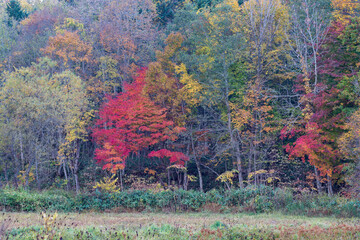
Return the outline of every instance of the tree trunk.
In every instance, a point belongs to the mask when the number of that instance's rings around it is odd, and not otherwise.
[[[124,191],[123,183],[123,179],[124,169],[120,169],[120,185],[121,191]]]
[[[168,167],[167,171],[168,185],[168,189],[170,187],[171,183],[170,169]]]
[[[315,165],[314,167],[315,177],[316,179],[317,189],[319,193],[322,191],[321,186],[320,179],[317,168],[316,167]]]
[[[39,175],[39,171],[38,154],[37,156],[38,152],[38,147],[39,146],[35,145],[34,155],[35,171],[35,177],[38,190],[42,189],[41,188],[41,185]]]
[[[23,145],[22,136],[20,132],[19,136],[20,146],[20,153],[21,165],[24,170],[25,167],[25,162],[23,149]]]
[[[242,163],[240,153],[239,145],[237,143],[236,146],[236,152],[238,172],[238,179],[240,188],[244,188],[242,172]]]
[[[73,171],[74,176],[76,192],[76,194],[79,194],[80,192],[80,187],[78,177],[79,160],[80,156],[80,147],[78,143],[77,144],[76,155],[74,161],[74,167],[73,165],[74,173]]]
[[[203,182],[202,175],[200,167],[200,163],[198,159],[196,158],[195,157],[195,161],[198,173],[199,181],[199,187],[201,192],[204,192],[203,187]]]
[[[20,148],[20,156],[22,168],[25,169],[25,160],[24,156],[23,141],[21,133],[19,134]],[[29,162],[28,167],[25,171],[25,188],[28,189],[29,183],[29,175],[31,168],[31,162],[30,164]]]
[[[70,188],[69,187],[69,181],[67,172],[66,168],[65,159],[63,161],[63,169],[66,182],[66,189],[68,192]]]
[[[4,171],[5,181],[7,185],[9,183],[8,170],[8,163],[9,162],[5,161]]]
[[[252,153],[251,148],[251,142],[250,145],[248,155],[248,161],[247,176],[250,176],[248,175],[252,172],[251,165],[251,151]],[[250,185],[250,180],[251,179],[247,178],[247,185]]]
[[[333,195],[332,183],[331,179],[329,175],[327,175],[327,179],[328,191],[328,195],[331,196]]]
[[[74,170],[74,178],[75,182],[76,194],[79,194],[80,192],[80,188],[78,179],[78,175]]]
[[[14,184],[17,189],[18,185],[18,179],[17,177],[21,170],[21,164],[17,156],[15,151],[14,146],[15,145],[11,144],[11,152],[15,161],[16,170],[14,179]]]
[[[185,162],[185,169],[186,169],[184,173],[183,184],[183,189],[186,190],[187,190],[188,186],[188,181],[187,172],[187,168],[188,162]]]
[[[36,155],[35,156],[35,171],[36,177],[37,187],[39,191],[41,189],[41,185],[39,177],[38,163],[38,159]]]
[[[30,182],[29,180],[31,169],[33,163],[34,162],[30,161],[27,168],[25,172],[25,189],[28,189],[29,187],[29,182]]]
[[[192,148],[194,153],[194,157],[197,169],[199,181],[199,187],[201,192],[205,191],[203,189],[203,182],[201,170],[200,166],[200,162],[198,158],[196,153],[195,146],[192,134],[191,135],[191,140]]]
[[[242,166],[242,165],[238,143],[235,138],[234,135],[233,128],[232,130],[232,125],[231,110],[229,100],[229,85],[227,77],[226,76],[225,78],[225,94],[226,94],[225,98],[225,102],[227,110],[227,125],[230,138],[230,143],[232,147],[233,150],[235,151],[238,169],[239,172],[238,175],[239,184],[240,188],[243,188]],[[227,70],[225,69],[224,73],[227,75]]]
[[[188,161],[186,161],[185,164],[185,169],[183,181],[183,189],[186,190],[188,189],[188,176],[187,171]],[[189,156],[190,148],[190,144],[188,144],[187,147],[187,156]]]

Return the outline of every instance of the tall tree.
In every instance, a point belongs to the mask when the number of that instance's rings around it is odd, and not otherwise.
[[[130,81],[137,68],[148,63],[152,58],[155,36],[155,29],[152,22],[154,15],[154,4],[149,0],[134,1],[128,0],[123,1],[115,0],[108,3],[106,7],[102,11],[99,17],[96,28],[99,35],[98,38],[98,42],[102,49],[102,56],[109,56],[118,62],[118,73],[120,76],[119,80],[120,90],[124,82]]]
[[[87,67],[91,63],[92,59],[92,46],[81,38],[81,36],[84,36],[84,28],[83,24],[74,19],[70,18],[65,18],[63,23],[56,27],[56,36],[50,38],[47,46],[43,51],[45,54],[57,61],[60,65],[60,70],[71,69],[77,73],[84,78],[88,74]]]
[[[321,68],[319,61],[322,46],[325,42],[327,34],[329,22],[326,19],[326,14],[320,7],[319,3],[306,0],[301,0],[303,1],[293,3],[291,7],[291,27],[289,33],[289,40],[292,52],[291,56],[294,62],[295,69],[297,69],[298,81],[302,81],[297,84],[297,94],[302,90],[302,95],[298,100],[302,107],[302,122],[298,121],[296,122],[304,127],[314,113],[311,104],[310,95],[318,93],[319,73]],[[321,191],[320,177],[318,171],[317,166],[314,165],[314,169],[318,192]],[[289,125],[295,124],[290,122]],[[290,126],[291,128],[296,126]]]
[[[87,109],[87,102],[84,85],[80,78],[68,71],[62,72],[55,72],[56,63],[45,58],[28,68],[24,68],[18,69],[12,73],[5,72],[2,76],[4,83],[1,89],[0,95],[1,107],[0,111],[2,124],[5,128],[3,132],[4,138],[9,140],[7,146],[10,150],[5,159],[8,161],[14,162],[15,176],[19,175],[19,171],[24,171],[25,177],[25,186],[29,187],[29,179],[30,173],[34,168],[37,186],[41,188],[44,183],[48,181],[50,175],[56,173],[56,163],[59,163],[59,167],[63,170],[66,180],[70,180],[68,174],[68,169],[76,167],[71,161],[70,156],[64,157],[60,154],[60,148],[66,141],[70,142],[76,139],[83,139],[86,134],[86,128],[83,117]],[[74,170],[74,174],[78,173]]]
[[[188,70],[199,83],[194,89],[201,89],[200,96],[200,104],[202,108],[210,111],[214,108],[222,112],[218,116],[222,116],[212,127],[221,127],[212,131],[222,132],[222,139],[217,146],[215,157],[219,157],[229,151],[235,156],[236,161],[236,165],[239,171],[239,184],[243,187],[242,166],[241,154],[239,147],[239,140],[236,136],[236,132],[232,120],[231,96],[235,89],[234,79],[230,72],[230,67],[238,61],[243,41],[239,27],[240,17],[240,8],[237,1],[224,1],[224,3],[219,4],[210,9],[204,9],[203,11],[196,13],[196,8],[192,5],[186,5],[184,10],[179,12],[179,17],[173,20],[177,27],[187,38],[185,47],[190,50],[184,52],[182,58],[185,63]],[[183,21],[190,21],[191,30],[183,28]],[[192,8],[194,12],[183,13]],[[179,19],[184,16],[184,20]]]
[[[114,173],[120,170],[124,170],[127,158],[133,153],[137,154],[140,150],[144,150],[165,141],[175,141],[179,133],[186,129],[174,126],[174,122],[167,120],[165,110],[154,104],[155,103],[142,93],[144,92],[146,68],[139,71],[134,83],[125,85],[125,91],[114,98],[109,97],[108,102],[103,105],[99,112],[100,119],[96,122],[96,126],[93,130],[93,136],[96,142],[100,147],[95,152],[98,163],[103,165],[103,169],[106,169]],[[147,155],[150,157],[169,158],[171,164],[183,164],[188,158],[183,153],[171,151],[167,149],[161,149],[157,151],[152,151]],[[121,186],[122,182],[123,171],[120,171],[121,177]]]
[[[304,75],[305,83],[305,87],[301,88],[305,93],[301,100],[304,104],[303,111],[303,126],[290,132],[290,136],[296,139],[293,144],[288,144],[287,149],[291,156],[300,157],[304,160],[308,160],[315,168],[315,175],[320,169],[320,174],[327,177],[327,186],[329,195],[333,193],[332,184],[332,179],[339,178],[333,175],[337,173],[343,167],[344,160],[339,151],[338,141],[337,140],[344,131],[347,112],[353,109],[354,100],[346,96],[347,91],[345,86],[352,86],[346,83],[348,78],[355,75],[359,69],[357,65],[359,57],[358,53],[352,46],[351,36],[358,34],[358,28],[355,20],[352,28],[350,23],[351,16],[346,14],[342,17],[336,13],[339,9],[335,9],[335,19],[327,30],[327,37],[322,42],[322,46],[317,47],[322,51],[314,57],[319,63],[318,74],[312,73],[317,69],[311,70],[312,75]],[[347,6],[347,2],[345,5],[339,4],[340,8]],[[320,188],[320,184],[317,178],[318,191]],[[304,73],[309,74],[304,67]],[[303,58],[303,66],[306,60]],[[321,35],[314,37],[321,38]],[[309,83],[312,79],[313,84]]]

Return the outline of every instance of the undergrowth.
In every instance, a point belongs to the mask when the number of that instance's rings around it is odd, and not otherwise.
[[[263,213],[280,212],[293,215],[322,216],[355,217],[360,217],[360,200],[346,198],[339,196],[331,196],[307,193],[309,194],[294,195],[292,191],[288,189],[275,189],[265,186],[255,188],[251,186],[243,189],[236,189],[229,191],[220,191],[215,189],[205,193],[192,190],[189,191],[181,190],[154,192],[147,190],[142,190],[126,191],[115,193],[102,193],[98,192],[73,195],[64,191],[54,191],[32,192],[24,190],[4,189],[0,190],[0,209],[7,211],[23,211],[28,212],[55,211],[64,212],[105,211],[122,212],[127,211],[168,212],[197,212],[201,211],[220,212],[234,212]]]

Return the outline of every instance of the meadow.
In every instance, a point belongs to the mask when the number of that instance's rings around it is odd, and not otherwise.
[[[309,217],[284,215],[279,213],[267,214],[223,214],[206,212],[198,213],[137,213],[59,213],[52,222],[53,213],[46,214],[46,219],[40,213],[26,213],[2,213],[0,217],[0,233],[4,239],[169,239],[285,239],[360,239],[360,218]]]
[[[18,189],[6,188],[0,190],[0,239],[165,239],[169,240],[174,239],[360,239],[360,200],[355,198],[348,198],[338,195],[331,196],[311,193],[296,194],[291,190],[261,186],[257,188],[250,187],[228,191],[214,190],[204,193],[196,191],[175,190],[169,191],[130,190],[113,193],[92,192],[75,195],[65,191],[53,190],[38,192]]]

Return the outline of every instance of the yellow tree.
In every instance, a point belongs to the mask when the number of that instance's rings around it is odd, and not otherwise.
[[[145,93],[158,105],[167,109],[168,113],[167,114],[169,118],[179,125],[184,125],[185,116],[187,113],[187,108],[183,100],[183,96],[180,92],[183,86],[176,74],[176,69],[182,73],[183,78],[186,78],[186,70],[183,66],[178,68],[175,61],[175,55],[181,48],[184,39],[182,35],[178,33],[171,33],[165,41],[166,46],[163,51],[156,51],[157,61],[149,64],[145,79],[146,83],[145,88]]]
[[[121,76],[119,72],[119,68],[118,61],[110,56],[103,56],[98,59],[99,67],[96,73],[96,75],[90,78],[87,89],[89,96],[95,106],[95,107],[103,101],[106,94],[115,94],[121,91],[122,87],[121,80]]]
[[[243,151],[247,153],[248,165],[248,173],[258,170],[263,167],[263,162],[267,157],[266,153],[268,148],[271,147],[271,137],[274,137],[274,132],[277,128],[274,124],[271,103],[271,95],[269,89],[277,91],[278,85],[291,78],[291,76],[284,67],[290,59],[287,52],[289,51],[287,33],[290,23],[289,9],[279,0],[250,0],[241,5],[241,28],[243,32],[246,44],[245,50],[242,54],[241,59],[247,72],[248,81],[245,87],[245,93],[239,93],[240,98],[237,102],[237,109],[234,109],[234,116],[233,120],[242,140]]]
[[[266,154],[266,149],[271,146],[271,141],[274,136],[274,131],[278,130],[274,125],[274,121],[272,113],[273,109],[271,105],[271,97],[268,91],[264,90],[259,87],[260,82],[254,81],[253,82],[249,82],[244,94],[238,99],[231,104],[232,110],[232,119],[234,127],[237,131],[238,136],[241,141],[241,146],[243,153],[247,155],[248,165],[248,174],[255,172],[262,168],[260,160],[267,157]],[[255,175],[255,184],[259,183],[257,178]]]
[[[35,176],[39,189],[48,176],[43,176],[43,180],[40,179],[40,171],[44,171],[49,174],[54,171],[53,166],[57,162],[63,170],[67,180],[69,180],[69,167],[75,178],[76,189],[79,190],[78,183],[77,174],[79,159],[78,155],[68,153],[78,151],[78,142],[86,140],[87,130],[86,130],[88,103],[84,84],[80,78],[69,71],[59,72],[53,71],[56,67],[56,63],[46,58],[41,58],[38,63],[28,68],[22,68],[10,73],[5,72],[2,77],[4,83],[0,92],[0,119],[8,119],[4,122],[6,129],[5,135],[10,140],[7,145],[10,150],[9,158],[15,163],[16,172],[24,171],[26,188],[29,186],[29,177],[33,167],[35,168]]]
[[[250,75],[254,76],[260,84],[260,88],[266,81],[274,80],[274,84],[290,78],[283,66],[290,57],[285,53],[288,51],[287,34],[290,22],[289,9],[279,0],[248,0],[241,7],[241,28],[244,33],[246,41],[246,46],[245,53],[242,57],[248,70]]]
[[[351,160],[350,166],[347,167],[348,171],[348,176],[346,179],[347,183],[352,187],[352,192],[359,196],[360,192],[360,185],[358,180],[360,176],[360,110],[355,111],[349,119],[349,122],[345,125],[345,129],[348,132],[343,133],[341,137],[337,140],[340,148],[340,150],[343,155],[347,160]]]
[[[344,95],[355,103],[356,111],[348,118],[346,123],[344,127],[345,132],[337,140],[337,142],[343,157],[347,160],[347,168],[348,175],[346,179],[348,184],[352,187],[352,192],[359,196],[360,192],[360,185],[358,180],[360,176],[360,108],[359,110],[360,102],[359,98],[360,96],[360,88],[359,84],[360,78],[360,73],[350,78],[348,77],[344,77],[344,81],[346,86],[341,93]]]
[[[340,22],[346,24],[348,23],[350,18],[356,15],[356,14],[360,7],[360,5],[359,1],[355,0],[332,0],[331,3],[332,6],[334,10],[333,12],[333,16],[335,20]]]
[[[166,46],[163,51],[157,51],[156,53],[157,61],[149,64],[145,79],[146,82],[144,92],[158,105],[166,109],[167,109],[167,117],[171,120],[178,126],[185,126],[188,119],[191,113],[191,109],[196,107],[200,103],[202,87],[200,83],[190,74],[189,74],[185,64],[179,62],[177,56],[180,51],[184,49],[182,46],[184,40],[184,36],[179,33],[171,33],[165,41]],[[197,158],[195,156],[195,161],[197,165],[199,174],[200,190],[203,191],[203,186],[201,173],[199,170],[199,163]],[[188,179],[188,177],[185,171],[184,178],[184,187],[186,190]],[[193,142],[189,140],[188,147]],[[188,130],[189,133],[192,129]]]
[[[91,63],[92,59],[92,46],[88,43],[83,40],[85,34],[84,30],[84,26],[76,20],[70,18],[66,18],[62,24],[56,27],[56,36],[49,38],[48,45],[43,51],[45,54],[60,64],[60,69],[62,70],[69,69],[73,70],[81,76],[87,76],[87,66]]]

